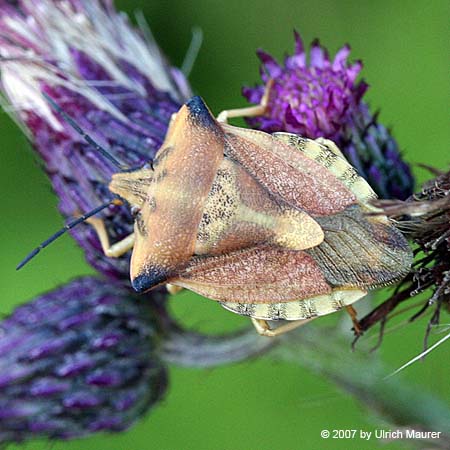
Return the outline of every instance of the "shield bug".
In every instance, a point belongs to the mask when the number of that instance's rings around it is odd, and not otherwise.
[[[269,336],[280,334],[308,320],[346,307],[355,320],[355,313],[350,305],[367,294],[368,290],[392,283],[405,275],[410,268],[412,253],[404,237],[384,215],[370,215],[374,210],[369,201],[376,197],[367,183],[346,160],[334,143],[324,139],[312,140],[288,133],[268,133],[228,125],[226,118],[260,113],[265,106],[226,111],[215,118],[200,97],[192,97],[172,118],[166,137],[153,162],[153,166],[114,174],[109,187],[110,191],[128,202],[135,213],[134,233],[124,240],[111,246],[101,219],[87,219],[96,229],[106,255],[116,257],[133,248],[130,271],[131,283],[136,291],[144,292],[163,284],[189,289],[218,302],[226,309],[251,318],[259,333]],[[281,325],[272,330],[267,321],[278,321]]]

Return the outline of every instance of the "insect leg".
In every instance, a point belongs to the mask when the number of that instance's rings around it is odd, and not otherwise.
[[[286,323],[274,329],[270,328],[269,323],[265,320],[251,318],[252,323],[259,335],[270,337],[274,337],[279,336],[283,334],[299,327],[314,319],[314,318],[292,321]]]
[[[166,285],[166,290],[172,295],[174,295],[183,290],[184,288],[179,286],[168,283]]]
[[[98,236],[104,253],[107,257],[116,258],[121,256],[131,249],[132,249],[135,241],[135,236],[133,232],[120,241],[112,245],[110,243],[108,234],[103,220],[99,218],[91,217],[85,221],[92,225]]]
[[[264,94],[259,105],[249,107],[227,110],[222,111],[217,117],[217,121],[220,122],[227,123],[228,119],[232,118],[243,117],[252,117],[257,116],[264,115],[266,111],[269,97],[273,83],[273,79],[270,79],[266,85]]]
[[[362,334],[362,331],[359,322],[357,318],[357,313],[355,309],[350,305],[346,305],[346,310],[350,317],[352,321],[355,333],[358,336]]]

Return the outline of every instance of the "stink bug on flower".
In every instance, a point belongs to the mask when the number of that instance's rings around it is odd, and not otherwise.
[[[192,97],[172,118],[165,140],[156,155],[152,166],[113,174],[109,190],[128,202],[135,214],[134,234],[111,246],[102,221],[88,214],[72,224],[86,219],[95,227],[106,255],[116,258],[133,248],[130,271],[131,283],[136,291],[144,292],[164,284],[188,289],[219,302],[226,309],[251,318],[259,333],[269,336],[278,335],[311,319],[346,307],[355,319],[354,312],[350,305],[367,294],[368,290],[395,282],[408,272],[412,259],[412,253],[404,237],[383,214],[367,215],[377,211],[369,204],[376,196],[368,184],[347,161],[333,142],[325,139],[310,140],[291,133],[268,133],[228,125],[227,118],[262,114],[270,89],[270,83],[260,106],[222,112],[216,120],[200,97]],[[282,326],[271,329],[267,321],[282,321]],[[64,116],[76,128],[69,117]]]

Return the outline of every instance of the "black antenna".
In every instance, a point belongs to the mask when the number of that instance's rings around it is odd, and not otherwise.
[[[66,113],[49,95],[44,92],[42,94],[51,105],[63,118],[79,135],[83,137],[85,141],[91,145],[100,153],[113,164],[122,171],[127,170],[129,167],[125,167],[106,150],[102,147],[80,127],[75,120]]]
[[[76,219],[70,222],[42,243],[31,252],[17,265],[16,270],[19,270],[38,254],[41,250],[49,245],[65,233],[79,224],[83,222],[90,217],[96,214],[110,205],[115,203],[122,204],[120,200],[116,198],[105,203],[95,208],[87,213]]]

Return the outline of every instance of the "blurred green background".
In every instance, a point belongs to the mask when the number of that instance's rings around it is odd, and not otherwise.
[[[194,0],[190,1],[122,0],[115,3],[126,12],[142,9],[158,42],[173,64],[180,66],[190,41],[192,27],[200,26],[204,33],[204,43],[190,78],[194,90],[204,97],[214,112],[246,104],[240,94],[240,86],[258,81],[258,62],[254,51],[260,47],[280,58],[293,48],[292,29],[298,29],[306,43],[318,36],[332,54],[347,41],[352,47],[351,59],[364,60],[363,76],[371,86],[366,96],[374,110],[381,109],[381,122],[392,127],[407,160],[445,168],[450,161],[448,146],[449,3],[444,0],[396,0],[290,1]],[[209,450],[374,449],[380,446],[376,441],[322,440],[319,434],[322,429],[357,429],[372,430],[376,427],[369,413],[352,398],[338,390],[330,383],[297,366],[273,362],[265,358],[209,371],[171,368],[171,387],[164,402],[128,432],[66,443],[51,443],[51,449],[91,450]],[[17,274],[14,269],[17,262],[38,243],[62,225],[56,209],[56,200],[25,139],[5,113],[0,118],[2,217],[0,232],[0,311],[7,314],[16,305],[79,275],[92,273],[79,248],[66,236],[48,249],[34,262]],[[227,312],[217,305],[187,293],[181,293],[171,303],[175,314],[186,324],[205,331],[220,332],[246,323],[244,319]],[[450,396],[449,371],[450,343],[446,343],[424,360],[407,369],[401,376],[405,381],[417,384],[419,390],[428,390],[448,402]],[[426,318],[388,333],[378,354],[395,369],[422,350]],[[26,449],[48,449],[49,443],[27,443]],[[429,176],[422,168],[414,167],[420,182]],[[449,331],[445,326],[431,336],[433,342]],[[373,330],[363,338],[375,343],[377,330]],[[398,443],[385,445],[387,449],[405,448]],[[441,323],[449,325],[449,317],[444,314]],[[343,315],[337,314],[327,320],[341,320]],[[387,295],[386,291],[377,295],[380,300]],[[356,308],[364,309],[364,299]]]

